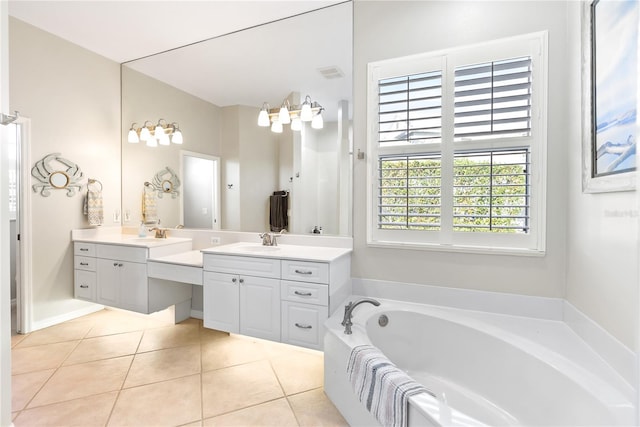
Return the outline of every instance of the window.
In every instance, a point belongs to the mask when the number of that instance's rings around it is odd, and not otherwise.
[[[372,245],[398,245],[450,250],[535,254],[544,253],[544,236],[546,128],[546,32],[483,44],[369,64],[369,149],[375,162],[370,163],[368,242]]]

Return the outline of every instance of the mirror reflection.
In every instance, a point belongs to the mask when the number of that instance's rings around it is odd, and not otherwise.
[[[175,170],[181,183],[177,199],[166,197],[154,200],[157,216],[163,226],[260,232],[285,226],[290,233],[309,234],[321,227],[324,234],[351,235],[351,106],[352,86],[351,53],[352,4],[347,2],[122,64],[122,211],[131,226],[143,218],[144,183],[153,179],[157,171],[165,167]],[[294,120],[307,99],[322,107],[322,122],[284,123],[281,130],[257,125],[260,110],[269,109],[272,123],[282,105],[288,106]],[[157,146],[151,147],[141,138],[142,127],[153,131],[157,123],[173,132],[179,127],[181,137],[179,142],[156,139]],[[273,203],[287,195],[286,219],[272,213],[283,207]],[[130,142],[130,129],[137,130],[138,142]]]

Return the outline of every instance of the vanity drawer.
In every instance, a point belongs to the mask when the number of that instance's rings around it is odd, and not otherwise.
[[[96,302],[96,283],[97,285],[96,273],[92,271],[79,270],[75,270],[74,285],[74,298],[81,299]]]
[[[147,248],[119,245],[108,245],[98,244],[96,247],[96,256],[99,258],[120,260],[141,263],[145,263],[147,259]]]
[[[281,296],[283,300],[295,302],[300,302],[325,306],[328,306],[328,286],[323,284],[307,283],[289,281],[281,280]]]
[[[323,338],[324,334],[324,322],[328,317],[328,311],[327,307],[283,301],[281,309],[282,317],[282,342],[320,350],[322,349]]]
[[[83,270],[92,271],[96,271],[96,258],[91,257],[79,256],[74,256],[74,268]]]
[[[276,259],[252,257],[224,255],[208,254],[204,254],[203,261],[203,266],[205,271],[210,271],[234,274],[241,274],[251,276],[274,278],[280,278],[280,260]]]
[[[74,255],[94,257],[96,256],[96,245],[92,243],[76,242],[74,244]]]
[[[311,262],[302,261],[282,260],[282,279],[287,280],[302,281],[307,282],[322,283],[329,284],[329,264],[325,263]]]

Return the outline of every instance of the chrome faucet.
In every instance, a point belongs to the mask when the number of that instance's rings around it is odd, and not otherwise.
[[[262,245],[265,246],[277,246],[277,243],[274,235],[273,237],[269,232],[266,232],[264,233],[259,234],[259,237],[262,238]]]
[[[351,301],[349,304],[345,305],[344,317],[341,323],[345,328],[344,334],[351,334],[352,332],[351,328],[353,324],[352,321],[352,313],[355,307],[363,303],[369,303],[375,306],[379,306],[380,302],[374,299],[365,298],[355,302]]]
[[[155,231],[155,238],[165,238],[167,237],[166,232],[168,230],[157,227],[153,227],[155,228],[150,229],[150,231]]]

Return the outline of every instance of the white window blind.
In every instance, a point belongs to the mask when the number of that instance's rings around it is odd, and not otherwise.
[[[453,229],[457,231],[480,232],[506,232],[529,233],[530,196],[529,149],[519,149],[509,150],[456,153],[454,161],[453,208]]]
[[[442,130],[442,76],[440,71],[435,71],[418,74],[380,80],[378,84],[379,101],[378,106],[379,142],[381,146],[391,146],[405,144],[416,144],[434,142],[440,142]]]
[[[531,57],[524,57],[455,68],[455,95],[454,132],[456,140],[522,136],[529,136],[531,131]]]
[[[419,155],[415,156],[392,156],[379,158],[379,183],[378,206],[379,210],[378,221],[378,228],[392,229],[438,230],[440,226],[441,193],[441,161],[439,155]]]

